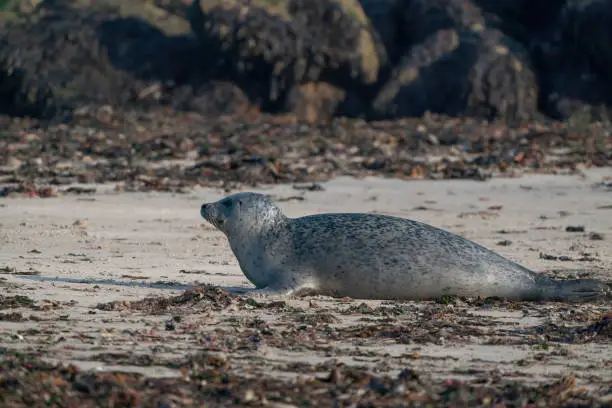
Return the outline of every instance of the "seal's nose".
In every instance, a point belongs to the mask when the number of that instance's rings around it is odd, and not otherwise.
[[[201,216],[205,218],[206,218],[207,214],[207,211],[209,204],[202,204],[200,211]]]

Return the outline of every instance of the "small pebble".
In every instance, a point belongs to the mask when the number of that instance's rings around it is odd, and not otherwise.
[[[600,233],[595,232],[591,232],[590,234],[589,232],[589,239],[592,240],[604,240],[604,235]]]

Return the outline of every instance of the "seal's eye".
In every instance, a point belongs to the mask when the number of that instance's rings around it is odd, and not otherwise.
[[[232,201],[230,200],[224,200],[220,203],[226,208],[231,208],[232,206]]]

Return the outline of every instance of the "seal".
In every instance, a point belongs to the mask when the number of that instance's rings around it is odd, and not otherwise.
[[[228,196],[216,202],[202,204],[200,211],[201,216],[226,236],[243,273],[256,288],[249,296],[318,294],[331,296],[367,299],[429,299],[447,295],[474,297],[496,297],[519,300],[585,301],[596,299],[610,291],[604,282],[591,279],[555,280],[526,268],[474,242],[453,233],[419,222],[399,217],[365,213],[332,213],[311,215],[298,218],[288,218],[273,201],[263,194],[243,192]]]

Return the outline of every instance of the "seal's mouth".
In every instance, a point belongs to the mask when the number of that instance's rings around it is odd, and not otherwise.
[[[216,216],[216,212],[214,208],[214,204],[202,204],[200,211],[201,216],[211,224],[218,229],[222,229],[221,228],[225,222],[225,220]]]

